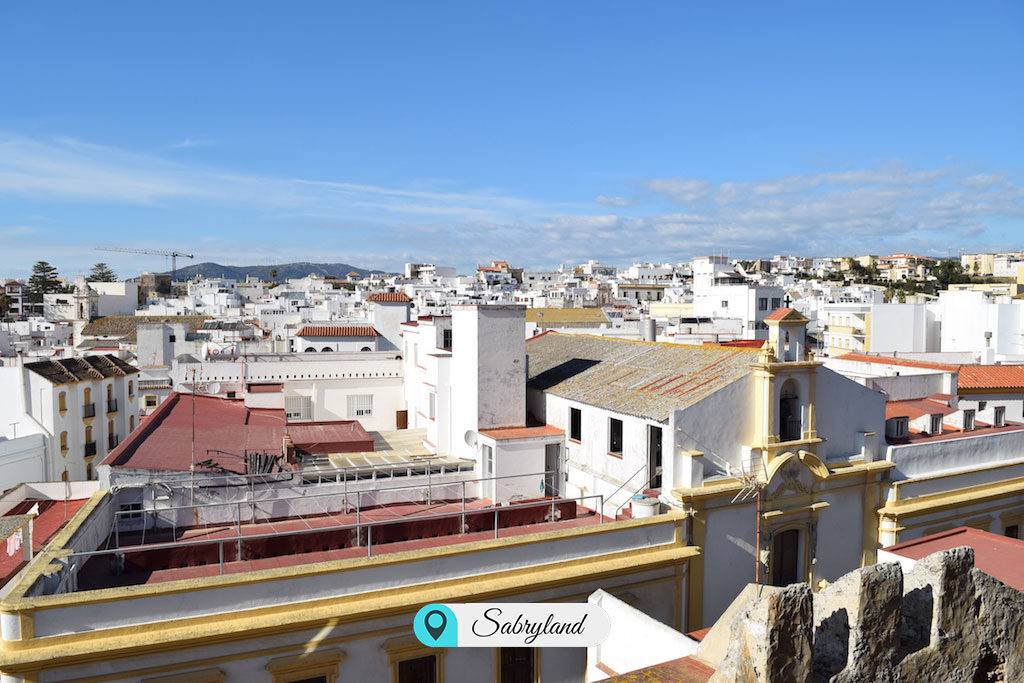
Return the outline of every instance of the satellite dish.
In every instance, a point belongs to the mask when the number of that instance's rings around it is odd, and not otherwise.
[[[205,389],[202,393],[215,394],[219,394],[221,389],[221,383],[215,382],[207,385]]]
[[[477,444],[477,436],[475,430],[467,430],[464,436],[465,443],[472,448],[476,448]]]

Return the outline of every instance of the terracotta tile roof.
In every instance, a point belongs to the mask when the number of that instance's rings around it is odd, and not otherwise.
[[[974,549],[976,568],[1019,590],[1024,591],[1024,541],[988,532],[966,527],[960,527],[947,531],[938,533],[884,548],[885,551],[916,560],[937,552],[961,546],[968,546]]]
[[[94,336],[118,337],[123,341],[136,341],[137,325],[141,323],[163,323],[184,322],[188,323],[190,332],[195,332],[200,329],[204,321],[209,320],[210,316],[149,316],[116,315],[102,317],[91,322],[83,328],[82,333],[83,337]]]
[[[123,377],[138,373],[139,369],[130,365],[121,359],[111,354],[100,355],[34,362],[25,364],[25,368],[43,377],[54,384],[61,385],[96,380],[113,377]]]
[[[692,656],[687,656],[640,669],[630,672],[619,674],[598,663],[602,671],[611,677],[604,679],[607,683],[704,683],[710,680],[715,672],[713,668]]]
[[[375,302],[390,302],[407,303],[413,300],[403,292],[377,292],[368,297],[366,301]]]
[[[897,417],[907,417],[914,419],[927,415],[936,414],[949,415],[958,411],[946,405],[929,399],[912,399],[914,400],[890,401],[886,402],[886,419]]]
[[[535,427],[506,427],[490,429],[483,429],[479,430],[480,434],[487,436],[496,440],[512,440],[538,437],[559,436],[565,434],[564,430],[548,425]]]
[[[735,340],[720,342],[705,341],[704,344],[709,344],[728,347],[751,348],[755,348],[759,349],[763,347],[767,340],[744,340]]]
[[[579,402],[630,415],[666,422],[671,412],[692,405],[712,393],[747,375],[758,358],[760,350],[713,345],[689,345],[634,341],[585,335],[568,335],[552,332],[527,339],[529,387]]]
[[[347,326],[303,326],[295,336],[306,338],[362,337],[378,337],[382,335],[373,327],[365,325],[361,326],[353,325]]]
[[[962,367],[958,365],[912,360],[898,357],[874,355],[856,352],[852,352],[835,358],[839,360],[844,360],[858,362],[864,362],[898,366],[931,369],[949,372],[956,372]]]
[[[1024,366],[1020,365],[961,365],[959,374],[958,387],[965,389],[1017,389],[1024,390]]]
[[[795,309],[791,308],[779,308],[764,318],[764,321],[798,320],[802,320],[806,321],[807,319]]]

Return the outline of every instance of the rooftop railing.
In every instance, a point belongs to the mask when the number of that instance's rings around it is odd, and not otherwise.
[[[572,498],[554,498],[544,501],[513,503],[452,513],[445,513],[376,521],[361,521],[351,524],[246,535],[237,530],[234,536],[224,538],[157,543],[109,549],[71,553],[65,558],[66,569],[54,593],[77,592],[77,573],[89,560],[99,557],[112,558],[111,566],[123,568],[127,557],[142,553],[217,545],[218,575],[224,575],[226,562],[245,561],[243,543],[286,537],[304,537],[311,534],[323,535],[351,529],[355,543],[351,547],[359,547],[365,543],[366,557],[374,556],[373,530],[394,525],[425,521],[456,518],[460,519],[460,533],[450,534],[455,537],[477,532],[467,531],[467,517],[472,516],[476,519],[486,516],[491,517],[491,528],[480,531],[493,531],[493,539],[501,538],[500,516],[511,511],[544,508],[549,509],[548,516],[536,524],[558,522],[557,509],[566,503],[580,504],[584,501],[590,500],[598,524],[604,524],[604,495],[591,495]],[[250,559],[291,554],[280,552]],[[403,541],[386,541],[375,545],[380,546]],[[225,552],[225,547],[231,547],[234,558]],[[131,514],[139,514],[136,509]]]

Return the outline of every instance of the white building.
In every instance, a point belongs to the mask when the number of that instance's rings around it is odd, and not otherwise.
[[[7,369],[0,377],[4,382],[3,394],[21,394],[25,414],[42,429],[46,437],[46,458],[44,473],[47,480],[70,480],[93,479],[94,473],[93,462],[97,463],[137,425],[135,402],[136,376],[139,370],[113,355],[98,355],[84,358],[74,358],[27,363],[22,367]]]
[[[697,257],[693,262],[693,311],[695,317],[702,318],[738,319],[742,321],[744,339],[765,339],[768,335],[764,320],[772,312],[783,306],[785,292],[781,287],[754,284],[735,268],[725,256]]]

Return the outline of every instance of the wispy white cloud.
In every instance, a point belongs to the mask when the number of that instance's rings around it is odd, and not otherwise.
[[[86,143],[70,138],[41,140],[9,135],[0,137],[0,194],[61,200],[114,202],[144,204],[191,201],[294,211],[312,210],[346,216],[392,214],[448,217],[463,220],[499,220],[512,213],[534,215],[544,212],[540,203],[487,189],[457,192],[385,187],[365,184],[303,178],[279,178],[231,173],[169,161],[160,157]]]
[[[52,235],[65,229],[61,247],[68,247],[74,234],[89,234],[48,216],[39,208],[61,204],[96,208],[104,218],[123,208],[132,221],[138,215],[171,216],[201,227],[174,235],[177,249],[199,243],[203,259],[236,264],[293,261],[336,261],[397,270],[405,260],[429,260],[462,266],[501,258],[520,263],[555,265],[593,258],[618,263],[641,260],[678,260],[713,251],[731,250],[734,255],[755,256],[777,253],[836,254],[907,250],[944,253],[949,246],[974,248],[988,244],[1006,248],[1024,237],[1024,186],[1017,171],[962,169],[956,166],[916,169],[898,161],[871,167],[722,182],[681,176],[630,182],[641,194],[589,194],[601,207],[590,201],[556,203],[513,195],[490,186],[467,188],[451,181],[411,181],[407,186],[390,187],[330,178],[285,178],[241,174],[66,138],[35,139],[0,134],[0,196],[34,200],[21,217],[2,215],[0,269],[30,262],[50,246]],[[82,245],[52,252],[78,268],[91,264]],[[229,220],[205,240],[201,229],[214,213]],[[159,239],[149,232],[133,236],[134,241]],[[248,228],[255,220],[263,226],[262,234]]]
[[[181,141],[164,146],[162,149],[167,150],[172,150],[187,149],[205,147],[209,147],[217,145],[219,141],[212,139],[198,139],[186,138]]]
[[[606,206],[615,207],[628,207],[633,205],[633,201],[621,196],[610,196],[598,195],[595,199],[595,201]]]

